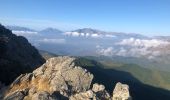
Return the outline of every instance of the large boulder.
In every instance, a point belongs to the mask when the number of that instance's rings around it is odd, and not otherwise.
[[[105,86],[101,84],[95,83],[92,87],[93,74],[92,74],[85,69],[79,66],[75,66],[75,60],[76,58],[65,56],[58,56],[60,57],[56,57],[48,59],[45,64],[33,71],[32,73],[22,74],[15,80],[5,92],[4,96],[4,100],[69,100],[111,100],[112,98],[109,93],[105,90]],[[118,86],[116,86],[116,90],[115,88],[113,97],[119,96],[122,98],[122,95],[116,95],[118,91],[118,94],[122,93]],[[127,89],[126,92],[128,93],[128,87],[124,89]],[[126,100],[126,99],[119,99],[122,100]],[[124,86],[120,85],[124,88]],[[116,100],[118,99],[114,99],[112,100]]]
[[[70,100],[92,100],[94,98],[94,94],[92,90],[87,90],[89,91],[82,92],[74,95],[70,97]]]
[[[71,100],[111,100],[111,98],[109,94],[105,89],[105,86],[101,84],[96,83],[94,84],[93,85],[92,89],[88,90],[89,91],[79,93],[71,96],[70,99]]]
[[[113,95],[112,100],[132,100],[132,99],[129,92],[129,86],[125,84],[121,84],[123,83],[118,82],[115,87],[113,93]]]
[[[32,72],[33,73],[24,74],[20,75],[11,85],[8,91],[7,92],[6,96],[7,98],[9,93],[10,94],[16,91],[27,90],[28,90],[28,92],[27,96],[31,97],[36,94],[41,92],[44,91],[48,92],[50,94],[54,94],[52,93],[58,92],[64,96],[66,97],[70,97],[72,95],[80,92],[84,92],[88,90],[89,90],[93,77],[93,75],[91,74],[86,70],[78,66],[75,66],[74,61],[76,59],[71,57],[65,56],[61,57],[57,57],[47,60],[47,62],[37,69]]]
[[[105,90],[105,86],[101,84],[96,83],[94,84],[93,85],[92,91],[94,92],[95,95],[94,98],[96,100],[111,100],[110,94]]]
[[[31,72],[38,67],[44,63],[45,61],[39,53],[36,48],[31,45],[26,38],[25,38],[21,36],[17,36],[14,34],[9,30],[4,27],[5,26],[0,25],[0,81],[5,84],[7,85],[9,84],[17,78],[20,74],[25,73]]]
[[[8,95],[9,96],[4,99],[6,100],[23,100],[25,96],[25,92],[24,94],[25,91],[16,91],[12,93]]]

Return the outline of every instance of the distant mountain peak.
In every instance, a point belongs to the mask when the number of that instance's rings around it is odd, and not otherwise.
[[[86,28],[81,28],[83,29],[78,29],[71,32],[73,32],[86,33],[92,34],[93,33],[100,33],[98,34],[102,33],[106,33],[104,31],[96,30],[98,29]]]
[[[25,27],[20,26],[16,26],[8,25],[10,26],[6,26],[6,28],[11,30],[18,31],[34,31],[36,30]]]
[[[49,27],[43,30],[39,31],[40,34],[56,34],[63,33],[63,31],[53,28]]]

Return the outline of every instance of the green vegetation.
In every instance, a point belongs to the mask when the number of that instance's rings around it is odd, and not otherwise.
[[[103,65],[103,68],[108,69],[113,69],[115,70],[127,72],[131,74],[136,78],[142,82],[142,83],[157,87],[163,88],[169,90],[170,90],[170,72],[162,71],[157,69],[151,68],[142,67],[136,64],[130,64],[118,61],[107,57],[86,57],[86,58],[91,60],[95,60],[99,62]]]
[[[151,68],[153,69],[144,68],[136,64],[130,64],[118,62],[110,59],[106,57],[98,58],[100,57],[93,57],[87,56],[89,57],[78,57],[77,56],[78,60],[76,60],[76,64],[82,66],[87,67],[85,66],[92,67],[96,66],[98,67],[106,69],[114,69],[114,70],[126,72],[130,73],[134,77],[143,83],[146,84],[157,87],[163,88],[169,90],[170,90],[170,72],[161,71],[156,69]],[[44,51],[41,50],[40,53],[47,59],[52,57],[57,56],[57,55]]]
[[[153,86],[162,88],[170,90],[170,74],[169,72],[161,71],[155,69],[151,69],[143,68],[137,65],[133,64],[126,64],[120,67],[113,67],[114,69],[127,72],[131,73],[133,76],[142,82],[146,84],[151,85]]]
[[[119,64],[121,63],[115,64],[108,64],[111,65],[116,65],[111,68],[111,66],[107,67],[107,66],[94,60],[87,58],[78,57],[77,61],[76,59],[76,64],[85,68],[90,71],[94,75],[95,79],[94,78],[93,82],[101,83],[105,85],[107,90],[109,90],[109,92],[112,92],[112,87],[118,82],[120,82],[125,83],[129,85],[131,94],[134,100],[161,100],[162,98],[165,100],[169,100],[170,96],[170,92],[161,88],[157,88],[160,87],[160,83],[162,84],[162,79],[158,74],[158,78],[156,75],[160,72],[150,70],[150,69],[143,68],[134,64]],[[161,82],[158,81],[160,81],[161,79]],[[156,82],[158,83],[155,83]]]
[[[43,58],[47,60],[48,59],[52,57],[58,56],[57,55],[43,50],[39,50],[39,52]]]
[[[116,63],[117,62],[112,61],[107,58],[105,59],[101,59],[94,57],[77,57],[75,64],[84,68],[93,73],[94,77],[93,83],[100,83],[105,85],[107,90],[111,93],[112,93],[113,87],[117,82],[121,82],[129,85],[131,94],[133,98],[133,100],[170,100],[170,91],[168,91],[169,87],[170,77],[170,73],[156,70],[154,69],[149,69],[141,67],[135,64]]]

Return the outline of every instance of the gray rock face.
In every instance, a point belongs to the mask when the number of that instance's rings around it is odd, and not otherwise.
[[[45,61],[38,52],[35,47],[34,47],[29,43],[27,39],[21,36],[17,36],[13,34],[12,33],[12,32],[4,27],[5,26],[0,25],[0,80],[2,83],[9,84],[16,78],[21,74],[23,73],[30,72],[38,67],[44,63]],[[5,76],[7,77],[4,77]]]
[[[111,100],[111,98],[109,94],[105,89],[104,85],[100,85],[96,83],[92,85],[94,86],[93,87],[92,90],[87,90],[89,91],[79,93],[74,95],[70,97],[70,100]]]
[[[104,91],[105,90],[105,86],[103,85],[99,85],[98,83],[94,83],[96,84],[93,84],[93,86],[92,90],[95,92]]]
[[[76,66],[74,60],[75,62],[75,58],[66,56],[62,56],[58,57],[51,58],[45,62],[45,64],[35,70],[31,73],[25,74],[20,75],[11,85],[7,91],[4,97],[5,100],[33,100],[84,100],[111,100],[109,93],[105,90],[105,86],[96,83],[94,84],[93,85],[92,89],[90,89],[91,84],[92,84],[93,74],[92,74],[85,69],[81,68],[80,66]]]
[[[6,100],[23,100],[25,96],[25,92],[24,94],[25,91],[16,91],[8,95],[5,99]]]
[[[94,96],[94,95],[93,91],[89,90],[88,91],[76,94],[70,97],[70,100],[92,100]]]
[[[92,89],[95,95],[93,99],[96,100],[111,100],[110,94],[105,90],[105,86],[101,84],[95,83],[94,85],[93,83],[93,88]]]
[[[56,98],[51,96],[48,92],[40,92],[35,94],[34,94],[31,99],[34,100],[60,100]],[[27,97],[24,98],[27,99]]]
[[[63,56],[65,57],[60,57],[52,58],[46,62],[46,63],[36,70],[34,71],[33,72],[34,77],[43,77],[43,78],[48,80],[49,81],[50,91],[59,91],[64,95],[68,96],[73,93],[75,92],[79,92],[88,90],[90,86],[91,82],[93,78],[93,75],[88,72],[84,69],[78,66],[75,66],[74,62],[75,58],[70,58],[72,57]]]
[[[90,87],[93,77],[93,75],[91,74],[86,70],[78,66],[75,66],[74,62],[75,58],[65,56],[63,57],[57,57],[47,60],[47,62],[37,69],[32,72],[34,73],[32,73],[21,75],[12,83],[10,88],[9,90],[9,94],[13,93],[15,91],[21,90],[28,89],[28,97],[33,97],[36,93],[36,98],[38,98],[39,97],[37,93],[44,91],[49,92],[47,93],[52,94],[55,92],[61,92],[59,93],[66,97],[70,97],[71,95],[76,93],[83,92],[87,91]],[[46,98],[48,96],[46,96],[42,98]]]
[[[120,82],[118,83],[117,83],[113,92],[113,96],[112,100],[132,100],[130,96],[129,90],[129,86],[125,84],[121,84]]]

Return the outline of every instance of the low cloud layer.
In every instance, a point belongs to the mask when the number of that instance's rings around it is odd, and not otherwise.
[[[119,35],[108,33],[93,32],[89,31],[89,32],[84,31],[79,32],[75,31],[70,32],[66,32],[60,35],[58,34],[51,36],[49,35],[51,34],[42,34],[37,32],[31,31],[19,31],[13,30],[12,32],[18,35],[24,36],[28,38],[29,41],[31,41],[31,43],[37,46],[45,44],[51,44],[55,46],[57,44],[62,44],[66,43],[66,39],[72,44],[77,43],[77,40],[71,39],[66,38],[67,36],[72,37],[78,37],[76,38],[83,37],[87,39],[87,40],[83,41],[79,41],[77,46],[82,46],[83,43],[84,47],[91,48],[94,50],[92,51],[94,54],[94,51],[97,47],[97,53],[101,55],[110,56],[115,56],[134,57],[144,57],[149,59],[160,58],[161,55],[165,56],[170,54],[170,41],[165,40],[156,38],[155,39],[143,38],[134,37],[125,35],[121,36],[119,33]],[[103,39],[106,41],[100,40],[102,41],[97,41],[101,39]],[[101,44],[97,46],[93,46],[97,44]],[[75,50],[73,52],[77,50],[75,48]],[[92,38],[94,39],[90,39],[90,38]]]
[[[97,46],[97,53],[101,55],[110,56],[117,56],[134,57],[147,57],[149,59],[153,59],[158,56],[161,56],[162,55],[166,53],[161,51],[163,50],[161,49],[157,49],[160,48],[164,48],[164,52],[165,51],[169,50],[165,47],[170,46],[170,42],[161,40],[153,39],[148,40],[144,39],[138,39],[130,38],[128,39],[124,39],[121,41],[114,44],[114,46],[110,47],[104,48],[100,46]]]
[[[53,39],[49,38],[51,39],[47,38],[46,38],[39,40],[39,42],[44,43],[48,43],[57,44],[61,44],[66,43],[66,40],[64,39]]]
[[[131,38],[129,39],[125,39],[120,42],[116,43],[119,45],[126,45],[124,46],[128,45],[126,46],[139,47],[147,47],[145,48],[153,47],[164,46],[170,44],[168,41],[166,41],[155,39],[149,39],[151,40],[143,39],[139,39]]]
[[[29,35],[27,36],[32,35],[37,35],[38,33],[39,32],[27,31],[13,31],[11,32],[19,36],[24,36]]]
[[[98,38],[112,38],[117,37],[111,34],[103,34],[93,33],[89,34],[91,33],[86,33],[72,32],[65,32],[64,35],[66,35],[76,37],[85,37]]]

